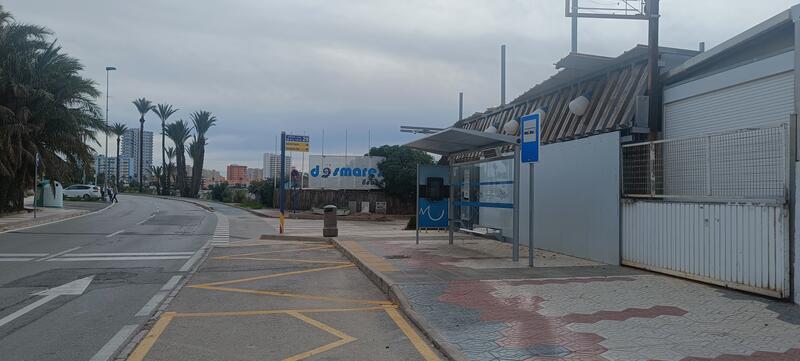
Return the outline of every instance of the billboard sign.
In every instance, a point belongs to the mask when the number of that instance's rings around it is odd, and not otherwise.
[[[419,164],[417,173],[418,181],[417,220],[418,224],[417,229],[442,229],[448,227],[449,190],[450,180],[448,166],[432,165],[425,165]]]
[[[286,151],[309,152],[309,142],[310,138],[309,136],[295,135],[285,135],[285,147]]]
[[[361,190],[380,189],[379,186],[383,179],[383,175],[378,169],[378,165],[385,157],[369,156],[332,156],[310,155],[308,160],[310,161],[309,184],[309,188],[318,188],[342,190]]]

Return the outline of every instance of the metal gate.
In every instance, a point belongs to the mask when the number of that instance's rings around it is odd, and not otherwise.
[[[705,136],[623,145],[622,256],[623,264],[781,298],[790,296],[790,274],[789,189],[791,136],[788,122],[778,126],[743,129]]]

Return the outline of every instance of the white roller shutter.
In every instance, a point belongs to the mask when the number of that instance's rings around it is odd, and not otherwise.
[[[665,104],[664,113],[664,123],[665,139],[671,139],[743,128],[761,126],[788,121],[790,115],[794,110],[794,73],[790,71],[743,83]],[[704,78],[695,81],[702,82]]]

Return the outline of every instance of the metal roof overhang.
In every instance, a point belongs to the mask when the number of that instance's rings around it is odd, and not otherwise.
[[[481,131],[451,127],[438,132],[408,143],[403,146],[440,155],[447,155],[471,151],[481,150],[511,144],[517,144],[517,137],[508,135],[488,133]]]

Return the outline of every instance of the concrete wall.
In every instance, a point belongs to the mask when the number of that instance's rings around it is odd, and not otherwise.
[[[619,220],[620,188],[619,132],[613,132],[565,142],[546,145],[541,148],[540,162],[536,164],[534,177],[535,195],[534,221],[535,247],[561,253],[612,264],[619,264],[620,238]],[[521,186],[520,231],[522,244],[528,244],[528,225],[531,218],[528,204],[530,184],[528,166],[523,166],[521,173]]]
[[[795,231],[794,236],[794,259],[791,263],[793,267],[793,299],[795,303],[800,304],[800,232]],[[794,226],[796,230],[800,224],[800,213],[795,208],[793,215],[795,218]],[[795,189],[795,200],[800,199],[800,188],[796,184]],[[795,163],[795,174],[800,174],[800,162]]]

